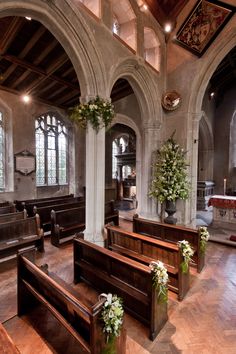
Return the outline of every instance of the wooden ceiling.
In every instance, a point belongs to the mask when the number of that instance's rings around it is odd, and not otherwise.
[[[163,27],[166,22],[170,23],[174,26],[175,26],[177,17],[182,10],[185,5],[190,1],[188,0],[145,0],[145,2],[148,6],[153,15],[160,24]]]
[[[34,20],[29,21],[23,17],[12,17],[0,18],[0,89],[17,94],[30,94],[35,100],[66,109],[78,103],[80,95],[80,88],[76,73],[70,60],[62,46],[50,32],[40,23]],[[233,49],[226,57],[217,69],[210,82],[212,90],[219,92],[218,97],[221,97],[221,93],[225,92],[226,88],[235,82],[236,70],[236,49]],[[160,23],[172,17],[174,20],[188,0],[146,0],[146,2]],[[111,96],[113,102],[133,93],[132,89],[128,82],[124,79],[119,79],[114,86],[112,91]]]

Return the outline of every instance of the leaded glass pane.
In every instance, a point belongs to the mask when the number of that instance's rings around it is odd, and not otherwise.
[[[65,134],[60,134],[58,138],[58,160],[59,178],[59,184],[66,184],[67,182],[67,144],[66,137],[63,135]]]
[[[45,139],[44,134],[42,130],[37,130],[36,133],[36,181],[37,185],[44,185],[45,183]]]
[[[68,153],[67,148],[68,143],[67,130],[62,121],[58,120],[55,116],[48,114],[45,116],[41,116],[37,118],[35,125],[36,131],[36,151],[37,173],[36,172],[37,180],[37,185],[44,185],[67,184]]]
[[[48,185],[51,185],[56,184],[56,151],[54,150],[49,150],[47,151],[48,165]]]
[[[116,155],[118,154],[118,146],[116,141],[113,141],[112,146],[112,178],[117,178],[117,159]]]

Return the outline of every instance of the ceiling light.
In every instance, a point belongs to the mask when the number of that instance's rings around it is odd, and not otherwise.
[[[24,95],[23,94],[22,99],[24,103],[29,103],[31,99],[29,95]]]
[[[164,27],[164,31],[167,33],[170,33],[172,29],[172,28],[171,24],[167,23],[166,23]]]
[[[31,21],[31,17],[25,17],[25,19],[28,19],[26,20]]]

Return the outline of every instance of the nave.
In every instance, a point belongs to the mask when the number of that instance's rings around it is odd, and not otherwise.
[[[127,315],[125,317],[125,326],[127,330],[127,340],[126,353],[144,354],[149,353],[182,353],[186,354],[203,353],[235,354],[236,340],[236,293],[235,289],[236,285],[235,267],[236,257],[236,249],[210,242],[207,249],[205,269],[199,274],[191,268],[191,280],[190,289],[182,302],[177,301],[177,295],[169,291],[169,298],[168,311],[169,319],[153,343],[148,337],[148,329],[134,319]],[[16,298],[16,259],[1,263],[0,280],[1,291],[0,296],[0,319],[19,350],[21,354],[79,353],[71,338],[67,336],[64,329],[60,327],[52,317],[45,313],[45,318],[39,317],[36,310],[30,318],[25,316],[20,318],[16,316],[17,309]],[[59,248],[53,247],[47,238],[45,244],[45,254],[37,253],[37,264],[47,263],[50,269],[81,293],[89,298],[96,298],[98,294],[92,289],[82,284],[73,285],[73,253],[72,244],[64,245]],[[121,227],[127,230],[132,230],[131,222],[121,221]]]

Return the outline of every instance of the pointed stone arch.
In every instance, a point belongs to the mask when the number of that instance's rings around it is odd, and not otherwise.
[[[219,40],[213,49],[206,54],[198,73],[194,78],[188,103],[188,114],[187,118],[188,122],[188,130],[192,134],[188,134],[187,146],[187,150],[191,152],[191,163],[190,161],[191,169],[190,173],[191,175],[191,197],[190,201],[186,203],[184,223],[189,224],[195,224],[196,217],[197,179],[198,153],[198,144],[193,143],[198,140],[199,132],[199,123],[202,116],[201,112],[203,99],[208,84],[210,79],[217,67],[230,50],[236,45],[236,26],[224,35],[220,41]]]
[[[43,24],[55,37],[60,43],[68,55],[73,65],[79,80],[81,89],[81,97],[92,96],[104,91],[105,81],[103,74],[105,72],[100,54],[96,48],[95,40],[90,30],[77,7],[71,7],[66,1],[60,2],[60,5],[54,2],[23,0],[25,1],[7,0],[0,2],[0,17],[11,16],[30,16]]]
[[[142,125],[155,124],[161,124],[162,119],[162,115],[160,97],[159,89],[157,84],[157,80],[154,80],[154,76],[149,73],[145,66],[139,63],[138,60],[131,58],[124,60],[120,61],[110,76],[110,80],[108,84],[107,97],[109,97],[113,87],[115,83],[118,79],[122,78],[127,80],[131,86],[137,99],[141,113]]]

